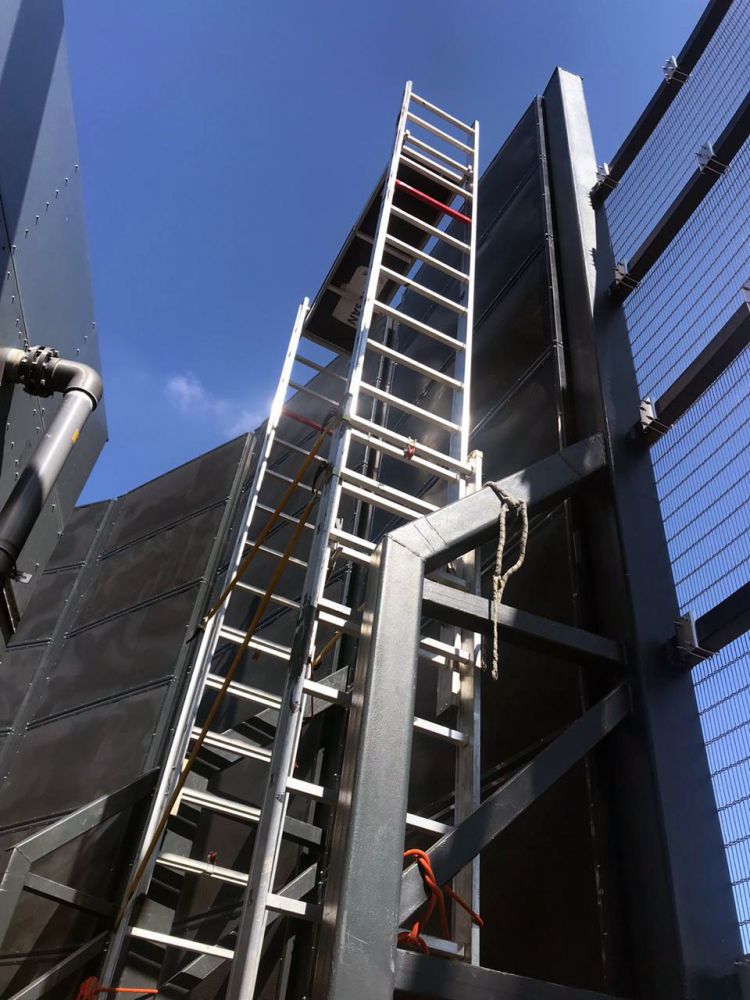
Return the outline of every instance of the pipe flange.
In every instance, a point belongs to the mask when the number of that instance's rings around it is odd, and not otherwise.
[[[27,393],[40,397],[50,397],[55,391],[52,380],[52,373],[60,355],[57,350],[40,345],[28,348],[23,358],[18,364],[18,380],[23,386]]]

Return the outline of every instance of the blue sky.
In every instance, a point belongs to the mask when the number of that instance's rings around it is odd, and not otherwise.
[[[523,0],[467,0],[449,5],[441,0],[412,0],[344,3],[332,0],[65,0],[67,35],[110,438],[81,499],[88,501],[119,494],[259,423],[267,409],[296,308],[303,295],[313,296],[386,162],[405,79],[413,79],[417,92],[465,119],[479,118],[485,165],[557,64],[583,75],[598,157],[608,160],[659,83],[663,60],[678,51],[703,10],[704,0]]]

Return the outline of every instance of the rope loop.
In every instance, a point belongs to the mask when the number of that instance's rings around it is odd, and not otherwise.
[[[425,886],[431,895],[423,917],[416,920],[410,930],[399,932],[396,943],[416,947],[425,955],[430,955],[430,949],[422,935],[422,930],[429,922],[436,907],[438,911],[441,936],[445,939],[449,939],[449,931],[445,901],[445,893],[468,913],[472,920],[481,928],[483,924],[482,918],[460,897],[447,885],[440,887],[437,883],[428,854],[420,849],[411,849],[404,852],[404,859],[415,858]]]
[[[492,654],[492,678],[497,681],[499,674],[498,618],[500,605],[505,587],[510,577],[519,570],[524,563],[528,539],[528,509],[526,501],[510,494],[494,483],[487,483],[502,503],[498,520],[498,540],[495,565],[492,581],[493,643]],[[518,556],[514,564],[503,572],[502,568],[506,541],[506,518],[509,510],[514,511],[521,523],[521,531]]]

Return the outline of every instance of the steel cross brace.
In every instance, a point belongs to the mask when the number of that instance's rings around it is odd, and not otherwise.
[[[396,996],[407,992],[410,996],[419,995],[428,996],[433,1000],[465,1000],[469,997],[473,1000],[618,1000],[613,996],[587,990],[573,988],[509,973],[475,966],[462,962],[447,962],[443,959],[430,957],[399,950],[396,957]]]
[[[502,502],[493,489],[485,488],[389,533],[376,549],[370,565],[339,800],[332,835],[331,863],[323,916],[313,995],[331,1000],[382,1000],[393,995],[396,930],[399,924],[404,827],[407,803],[424,575],[495,537]],[[601,435],[594,435],[496,483],[504,492],[526,501],[531,508],[552,504],[574,492],[605,467],[605,452]],[[614,700],[626,702],[625,692],[620,692]]]
[[[0,945],[4,940],[13,917],[20,895],[25,888],[80,908],[103,914],[110,913],[110,902],[79,892],[71,887],[34,875],[30,871],[32,864],[147,797],[153,790],[157,773],[153,771],[141,776],[126,786],[88,803],[69,815],[33,834],[10,849],[8,862],[0,886]]]

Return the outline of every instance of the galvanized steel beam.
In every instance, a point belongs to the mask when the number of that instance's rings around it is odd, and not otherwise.
[[[531,1000],[617,1000],[613,995],[573,988],[509,973],[442,959],[399,950],[396,956],[396,971],[395,975],[396,995],[425,996],[435,1000]]]
[[[626,684],[621,684],[571,725],[489,797],[465,820],[427,850],[438,885],[442,885],[450,880],[575,764],[596,746],[630,711],[629,691]],[[404,923],[427,898],[424,883],[418,866],[412,865],[403,872],[401,883],[400,923]]]
[[[500,603],[497,612],[497,617],[504,641],[555,655],[577,663],[583,662],[624,664],[625,660],[622,644],[614,640]],[[423,589],[422,612],[440,621],[485,634],[492,633],[493,612],[491,601],[478,595],[462,592],[426,578]]]
[[[750,583],[747,583],[734,592],[709,611],[696,620],[696,632],[700,649],[714,654],[750,630]]]

